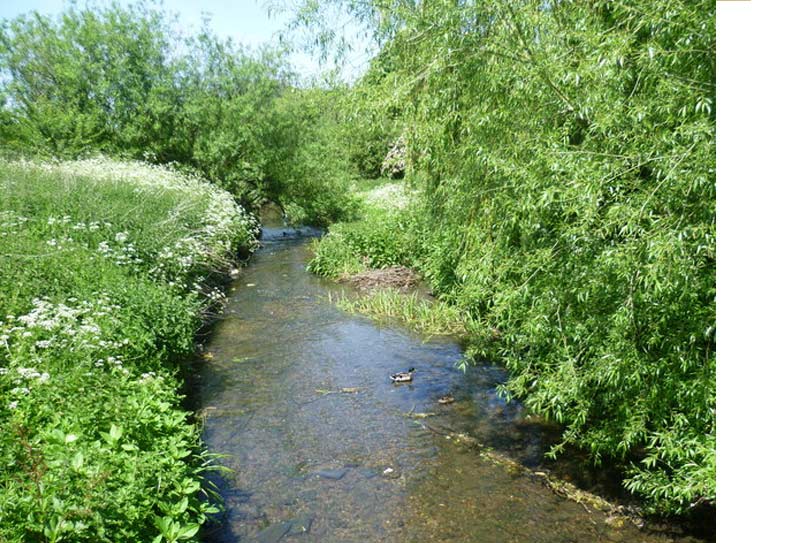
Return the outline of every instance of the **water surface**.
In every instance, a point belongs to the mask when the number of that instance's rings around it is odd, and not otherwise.
[[[211,451],[231,455],[224,461],[236,475],[220,482],[227,511],[221,523],[206,532],[207,542],[501,542],[666,541],[664,537],[643,533],[628,524],[618,529],[607,524],[603,515],[555,495],[536,478],[515,472],[482,457],[480,451],[451,439],[453,433],[465,433],[533,468],[542,461],[544,429],[524,417],[518,404],[505,404],[494,392],[504,373],[492,366],[471,367],[465,374],[455,367],[463,354],[455,340],[425,340],[401,328],[384,327],[338,310],[328,297],[344,287],[312,275],[304,269],[309,257],[307,231],[265,227],[261,250],[233,285],[225,318],[216,326],[208,348],[213,357],[204,370],[198,395],[206,418],[204,438]],[[412,384],[392,385],[389,373],[417,368]],[[444,406],[436,401],[449,393],[456,401]]]

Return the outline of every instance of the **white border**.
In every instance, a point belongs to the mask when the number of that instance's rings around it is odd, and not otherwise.
[[[800,92],[800,2],[756,0],[749,2],[717,2],[718,226],[718,523],[719,541],[764,542],[798,540],[800,514],[797,501],[800,424],[798,367],[800,363],[800,317],[798,260],[800,256],[800,201],[797,197],[800,178],[800,117],[796,106]]]

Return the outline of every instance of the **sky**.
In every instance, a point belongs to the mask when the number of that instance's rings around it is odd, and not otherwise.
[[[234,41],[252,46],[264,44],[278,44],[278,33],[285,28],[289,20],[289,13],[268,14],[264,0],[162,0],[165,11],[178,14],[178,26],[183,33],[190,34],[200,29],[204,14],[210,16],[210,25],[212,30],[221,37],[231,37]],[[0,19],[11,18],[21,14],[37,11],[46,15],[54,15],[64,10],[70,3],[65,0],[0,0]],[[303,79],[312,78],[332,67],[330,63],[321,66],[317,59],[311,55],[298,50],[290,55],[289,59],[295,70]],[[367,67],[369,55],[364,54],[364,40],[355,40],[354,53],[347,55],[343,69],[343,77],[348,80],[352,80],[362,73]],[[111,1],[97,0],[93,4],[102,5],[110,4]],[[77,5],[82,6],[86,2],[80,1]],[[130,3],[124,0],[120,0],[121,4]],[[292,2],[284,2],[288,6]]]

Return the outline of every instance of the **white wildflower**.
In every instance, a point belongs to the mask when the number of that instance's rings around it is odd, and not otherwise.
[[[140,378],[138,381],[139,383],[143,383],[147,381],[155,378],[156,376],[155,372],[148,372],[141,374]]]
[[[19,367],[17,371],[23,378],[28,379],[38,378],[42,375],[34,368]]]

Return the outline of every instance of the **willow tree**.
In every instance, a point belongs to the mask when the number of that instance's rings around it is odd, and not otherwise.
[[[715,502],[715,245],[715,5],[707,1],[645,0],[634,2],[549,0],[530,2],[428,0],[345,2],[351,14],[370,24],[382,48],[368,75],[370,92],[363,94],[373,107],[400,108],[408,148],[407,177],[423,194],[416,216],[419,258],[415,259],[441,297],[472,313],[483,325],[484,334],[473,345],[473,354],[501,360],[510,371],[502,392],[521,400],[527,408],[564,424],[563,442],[551,452],[558,453],[568,443],[586,448],[598,462],[612,460],[627,467],[626,487],[642,496],[651,511],[685,512],[701,503]],[[319,15],[337,3],[313,2]]]

